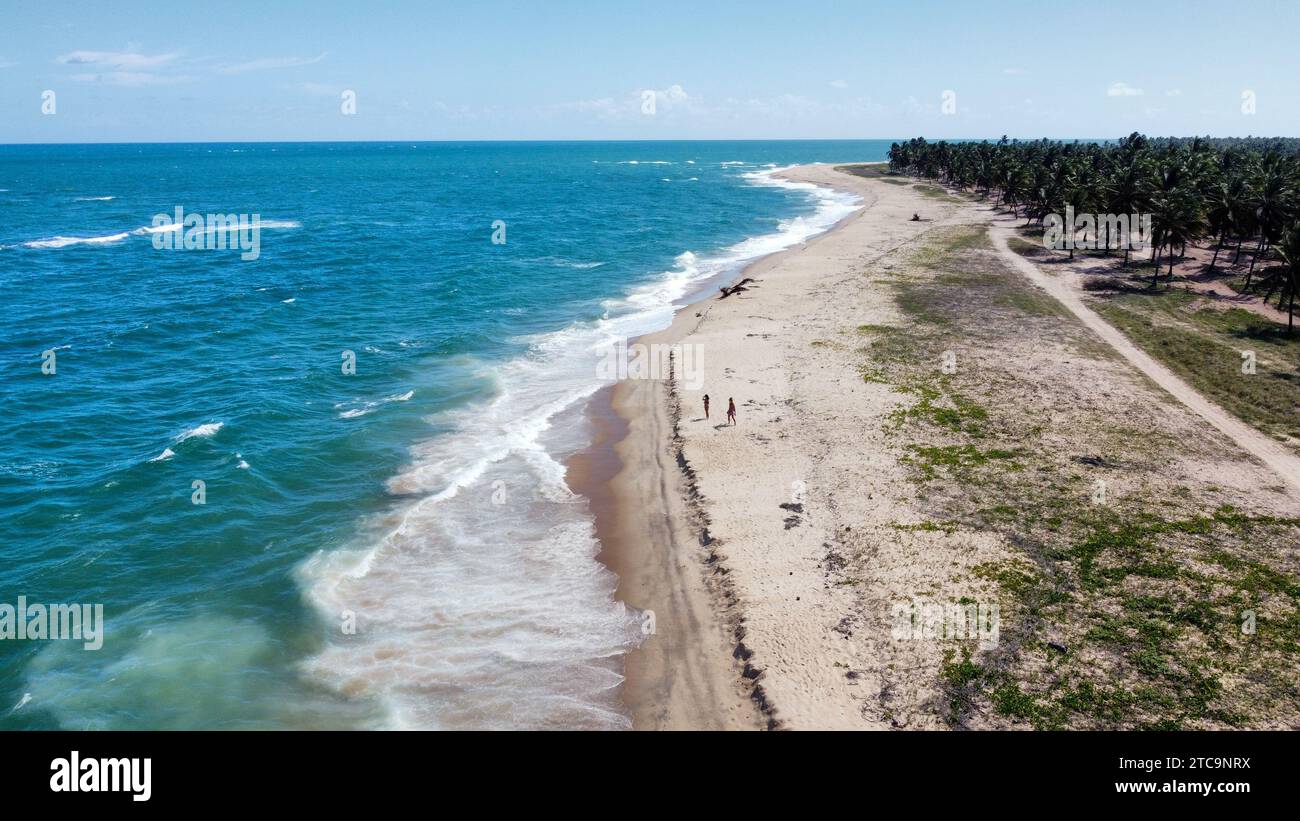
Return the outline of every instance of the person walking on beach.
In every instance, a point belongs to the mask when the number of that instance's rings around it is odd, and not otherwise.
[[[706,393],[703,397],[703,402],[705,415],[707,421],[709,418],[709,404],[710,402],[709,397]]]
[[[733,399],[729,397],[728,404],[727,417],[729,424],[734,425],[736,424],[736,410]]]

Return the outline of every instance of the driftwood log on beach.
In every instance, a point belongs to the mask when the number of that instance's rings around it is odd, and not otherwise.
[[[724,286],[720,287],[721,295],[718,299],[724,299],[731,295],[739,292],[749,290],[744,286],[748,283],[756,281],[751,278],[745,278],[735,285],[731,287]]]

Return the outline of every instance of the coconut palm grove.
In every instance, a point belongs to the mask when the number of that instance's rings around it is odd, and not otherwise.
[[[1153,236],[1150,245],[1150,288],[1174,279],[1174,263],[1186,261],[1190,247],[1213,249],[1204,273],[1223,272],[1223,265],[1245,266],[1244,275],[1232,284],[1287,312],[1289,331],[1294,332],[1296,297],[1300,287],[1300,138],[1154,138],[1135,133],[1114,142],[1018,141],[1004,137],[997,142],[927,142],[923,137],[892,145],[889,154],[891,170],[943,182],[960,191],[971,191],[1033,224],[1041,225],[1047,216],[1072,207],[1076,213],[1150,214]],[[1095,253],[1110,255],[1120,247],[1117,237],[1106,236]]]

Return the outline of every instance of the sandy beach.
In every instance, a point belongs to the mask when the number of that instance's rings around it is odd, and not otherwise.
[[[758,284],[725,300],[712,296],[679,310],[670,328],[636,340],[644,344],[699,344],[707,389],[679,392],[673,384],[649,380],[624,380],[607,397],[622,430],[605,440],[622,467],[609,482],[607,497],[593,499],[605,561],[620,578],[619,597],[633,607],[656,612],[656,634],[628,658],[624,696],[638,729],[774,728],[789,720],[823,727],[853,725],[855,683],[821,661],[838,653],[845,637],[826,628],[827,614],[842,609],[833,600],[850,594],[825,586],[821,566],[825,541],[836,528],[805,494],[813,463],[829,456],[829,442],[810,442],[798,416],[818,411],[792,396],[822,396],[821,412],[835,418],[848,393],[869,393],[817,363],[810,342],[841,319],[830,309],[856,266],[908,243],[934,223],[909,222],[910,215],[928,205],[922,197],[900,187],[872,183],[822,166],[803,166],[783,172],[787,179],[837,187],[863,196],[863,208],[814,240],[762,259],[747,267],[736,279],[755,278]],[[738,425],[724,426],[728,397],[736,399]],[[780,721],[767,693],[774,683],[784,706]],[[710,420],[704,420],[702,395],[711,395]],[[884,319],[889,306],[880,300],[876,320]],[[788,361],[796,353],[808,361]]]
[[[922,729],[1026,726],[1028,719],[998,702],[1011,686],[1049,703],[1064,682],[1095,674],[1121,680],[1129,673],[1123,648],[1081,649],[1062,667],[1046,648],[1081,642],[1087,620],[1062,606],[1104,611],[1111,601],[1081,595],[1047,614],[1007,577],[1053,578],[1027,543],[1028,525],[993,520],[991,512],[1008,505],[1028,519],[1038,505],[1083,509],[1099,481],[1123,498],[1150,498],[1172,482],[1178,495],[1212,511],[1231,504],[1273,514],[1295,508],[1287,482],[1138,370],[1009,264],[1004,239],[999,250],[987,237],[996,217],[987,205],[910,181],[816,165],[785,170],[786,178],[853,191],[864,206],[827,233],[750,265],[738,279],[755,281],[725,300],[715,295],[679,310],[672,326],[639,342],[696,346],[704,377],[698,390],[671,381],[623,380],[592,403],[598,442],[570,465],[570,485],[590,497],[606,564],[619,576],[618,599],[653,616],[653,634],[627,658],[623,696],[637,729]],[[1002,294],[966,335],[941,316],[930,327],[914,295],[946,276],[932,258],[957,249],[997,270]],[[894,633],[899,605],[919,599],[1001,604],[1002,639],[997,648],[939,641],[899,641]],[[939,349],[953,347],[962,369],[935,389],[906,382],[906,374],[940,374]],[[899,329],[940,346],[932,352],[884,344]],[[962,663],[1001,683],[997,697],[961,677]],[[1117,417],[1152,420],[1139,448]],[[982,462],[1007,465],[1006,473],[974,480],[965,471]],[[1271,727],[1295,717],[1285,708],[1257,722]],[[979,450],[989,436],[1016,448]],[[726,425],[727,399],[734,398],[738,424]],[[1243,684],[1242,698],[1259,698],[1259,690]],[[953,430],[975,444],[949,444]],[[1071,715],[1064,726],[1097,726]],[[894,350],[874,365],[867,353]],[[706,421],[702,401],[706,392],[713,403]]]

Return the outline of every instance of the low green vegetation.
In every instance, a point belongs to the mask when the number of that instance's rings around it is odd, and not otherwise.
[[[894,171],[890,169],[887,163],[880,163],[858,164],[838,166],[834,170],[863,177],[883,179],[883,181],[900,184],[906,184],[910,182]]]
[[[905,399],[885,426],[912,476],[919,524],[892,524],[893,529],[917,533],[969,531],[997,535],[1012,557],[975,566],[974,576],[991,586],[1001,607],[1001,635],[997,647],[981,649],[973,642],[954,643],[937,672],[946,694],[945,717],[952,726],[1179,729],[1284,726],[1300,713],[1300,578],[1297,573],[1300,520],[1257,509],[1256,501],[1213,485],[1182,486],[1169,480],[1169,463],[1214,443],[1188,441],[1162,426],[1163,400],[1156,391],[1127,405],[1074,390],[1073,378],[1116,366],[1080,324],[1039,300],[1037,290],[996,256],[979,226],[935,230],[888,282],[907,321],[902,327],[861,325],[864,380],[890,385]],[[1262,363],[1299,362],[1290,342],[1274,334],[1255,340],[1244,317],[1194,311],[1186,318],[1144,312],[1191,310],[1183,295],[1163,292],[1129,301],[1125,294],[1108,301],[1109,312],[1121,311],[1157,329],[1165,323],[1184,338],[1196,329],[1181,358],[1212,343],[1219,345],[1239,381],[1241,357],[1228,341],[1249,340]],[[1084,360],[1072,371],[1043,374],[1028,363]],[[1273,378],[1295,390],[1299,381],[1293,371]]]
[[[910,456],[904,457],[904,461],[917,465],[923,479],[927,481],[936,477],[938,468],[944,468],[949,475],[956,477],[969,476],[972,469],[981,467],[993,460],[1015,460],[1019,453],[1013,450],[993,449],[981,450],[970,444],[959,445],[925,446],[909,445]],[[1012,463],[1006,469],[1015,470],[1019,467]]]
[[[1040,242],[1036,242],[1016,236],[1008,238],[1008,244],[1011,250],[1024,256],[1033,258],[1038,257],[1048,256],[1052,253]]]
[[[959,199],[940,186],[924,184],[917,184],[912,186],[915,191],[925,197],[938,200],[945,202],[958,202]]]
[[[1300,448],[1300,337],[1289,335],[1284,327],[1243,308],[1225,308],[1189,292],[1171,291],[1127,291],[1095,300],[1092,305],[1106,320],[1207,397],[1254,427],[1293,447]],[[1253,373],[1242,372],[1253,360]]]

